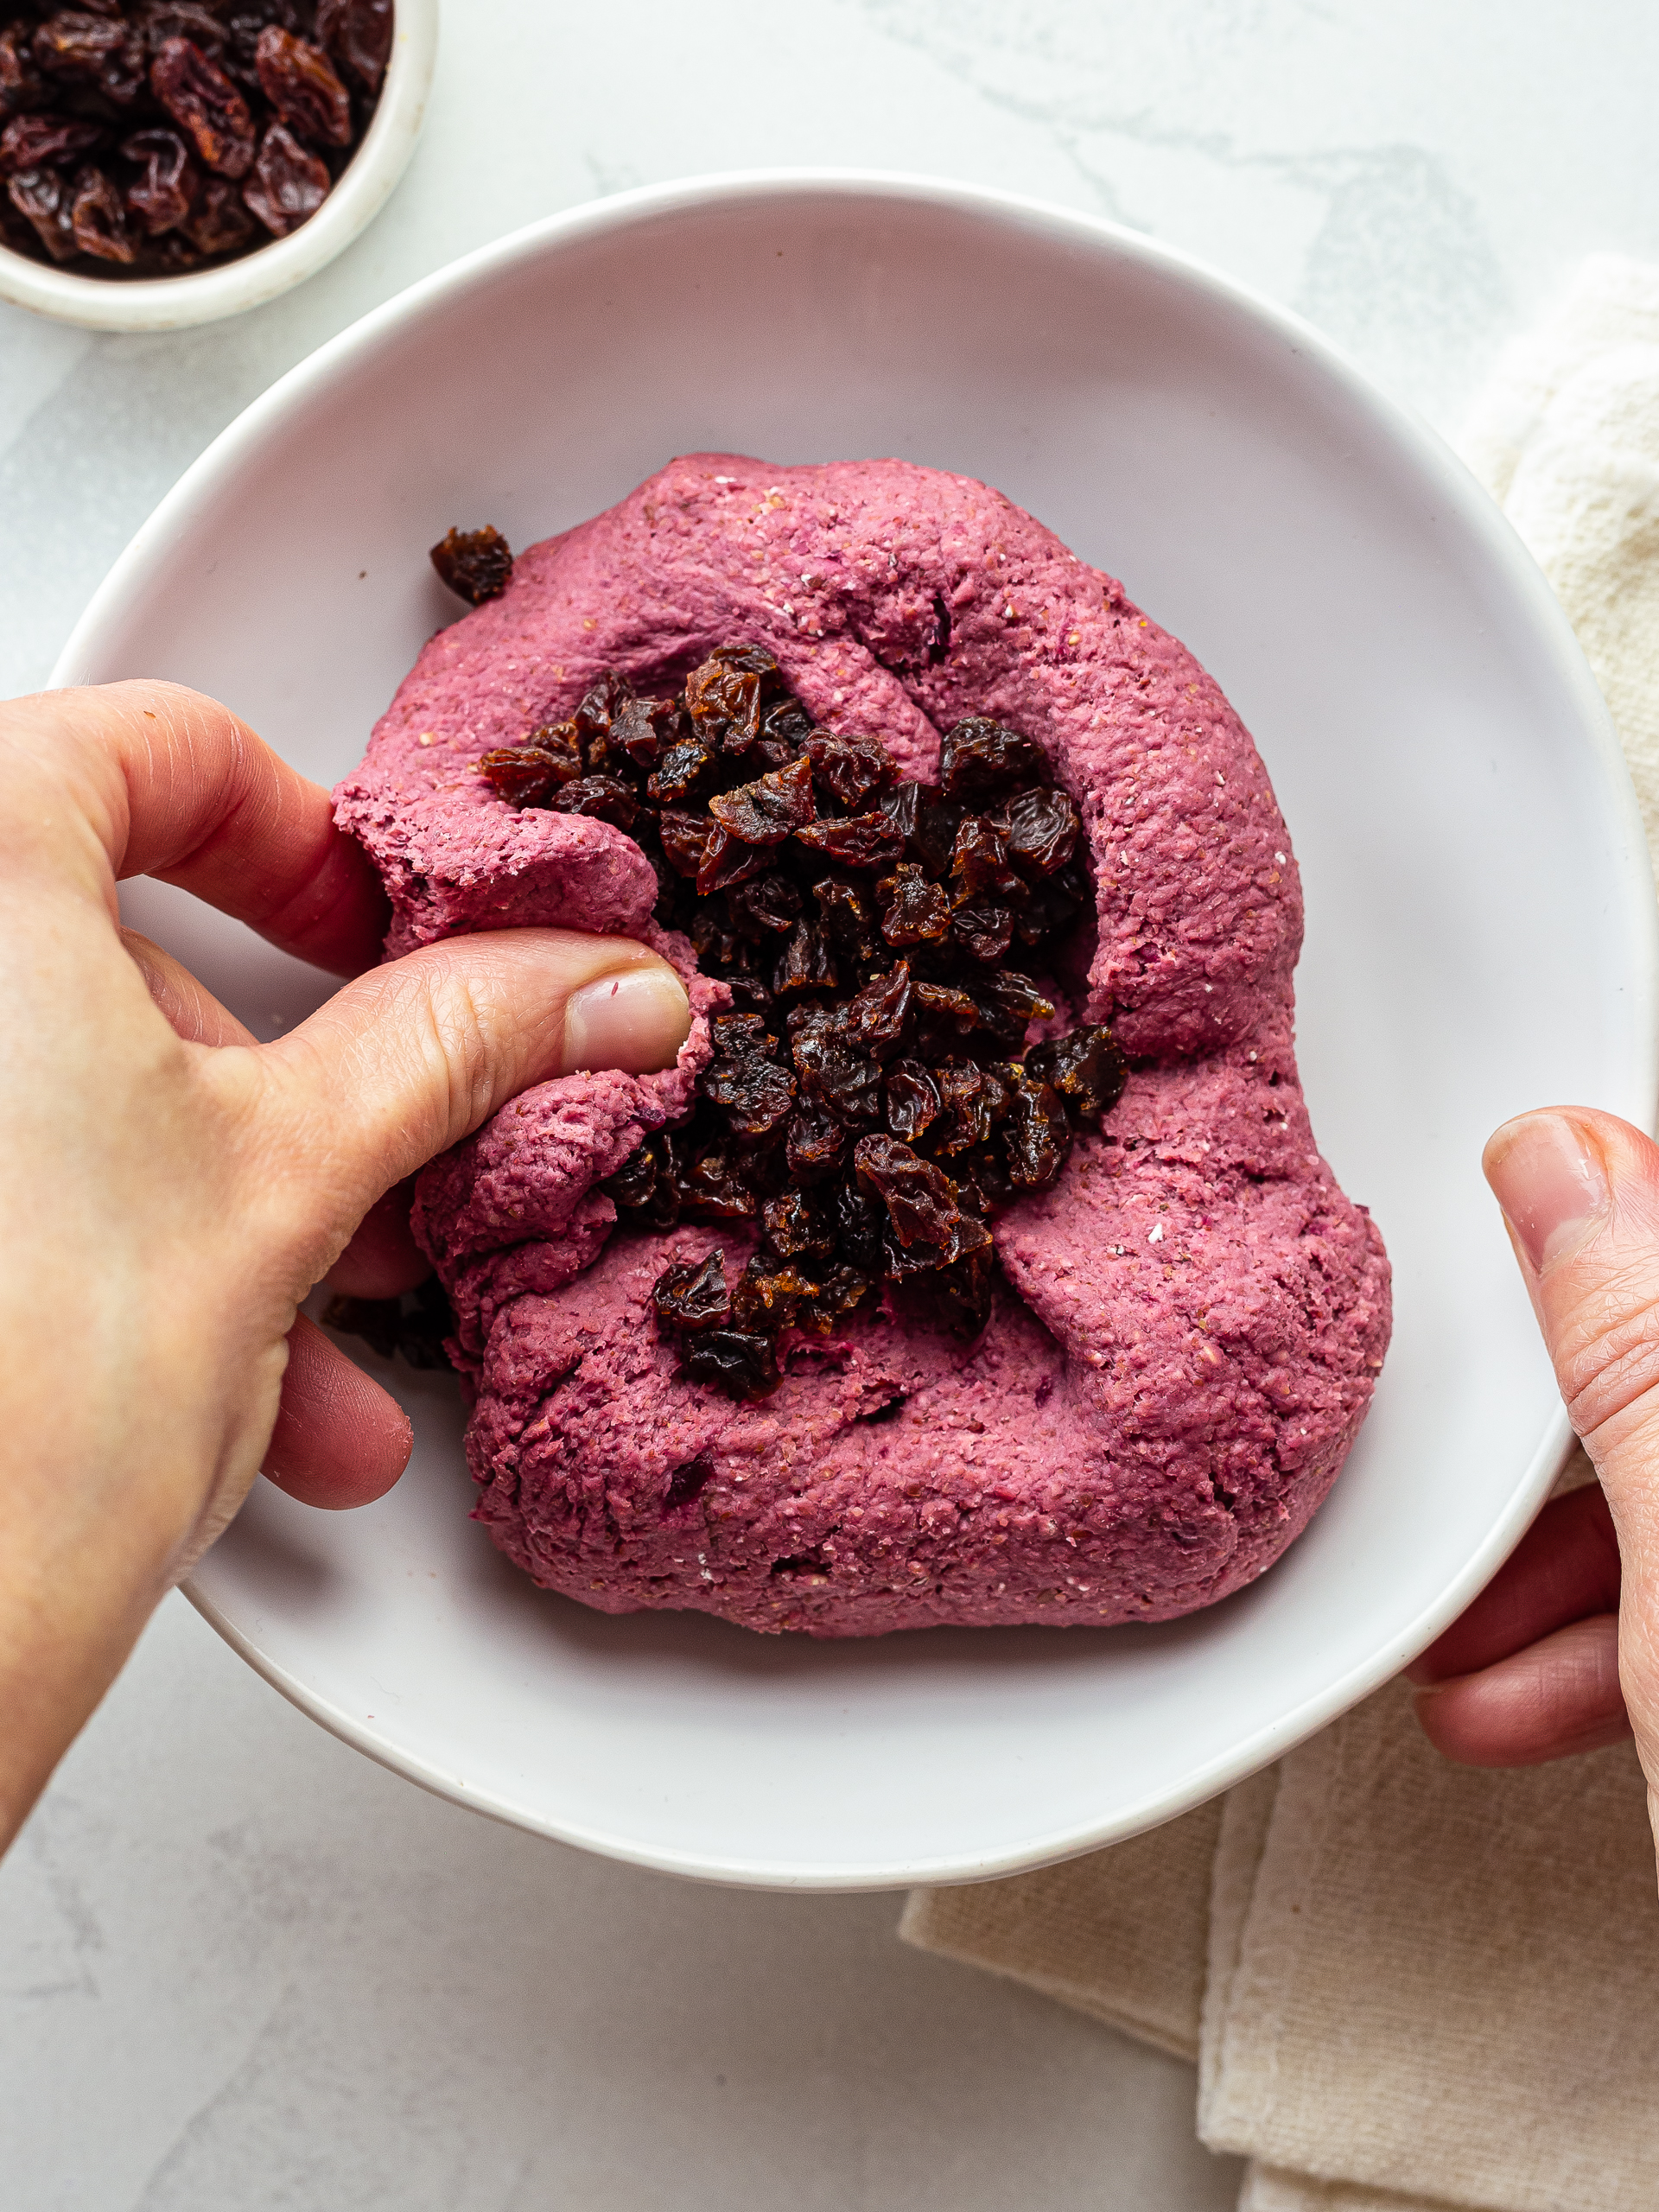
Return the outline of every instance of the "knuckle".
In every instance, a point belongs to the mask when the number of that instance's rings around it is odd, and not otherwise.
[[[1618,1420],[1659,1385],[1659,1286],[1645,1281],[1637,1283],[1623,1273],[1603,1282],[1582,1300],[1556,1334],[1555,1362],[1560,1389],[1574,1427],[1586,1439]]]

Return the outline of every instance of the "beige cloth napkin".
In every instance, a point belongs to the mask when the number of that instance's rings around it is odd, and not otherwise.
[[[1437,1758],[1416,1728],[1403,1685],[1393,1685],[1268,1771],[1152,1835],[1030,1877],[911,1896],[899,1929],[906,1941],[1016,1978],[1141,2040],[1198,2060],[1201,2139],[1249,2158],[1239,2212],[1659,2212],[1659,1903],[1643,1777],[1629,1746],[1511,1774],[1458,1769]],[[1466,451],[1536,555],[1573,620],[1620,728],[1652,843],[1659,849],[1659,269],[1600,256],[1587,264],[1555,317],[1507,354],[1467,433]],[[1592,1477],[1580,1452],[1563,1485]]]

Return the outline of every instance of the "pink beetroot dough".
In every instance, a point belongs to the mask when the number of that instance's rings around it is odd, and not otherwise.
[[[485,1526],[538,1582],[605,1611],[695,1607],[756,1629],[847,1637],[940,1624],[1102,1624],[1168,1618],[1213,1602],[1262,1573],[1298,1535],[1331,1487],[1367,1408],[1389,1335],[1389,1271],[1376,1227],[1341,1191],[1315,1147],[1294,1060],[1292,976],[1302,931],[1299,877],[1264,767],[1236,715],[1192,655],[1027,515],[976,480],[890,461],[794,467],[709,454],[678,459],[608,512],[522,554],[507,591],[431,639],[337,796],[339,818],[370,851],[394,903],[390,955],[457,931],[538,923],[630,933],[658,946],[689,980],[696,1019],[676,1067],[658,1077],[581,1074],[532,1088],[420,1178],[415,1228],[457,1307],[456,1357],[478,1394],[467,1445]],[[602,670],[664,690],[715,645],[761,643],[821,725],[879,735],[911,775],[932,774],[941,732],[968,714],[990,715],[1042,742],[1083,814],[1097,882],[1098,938],[1069,1018],[1111,1023],[1135,1071],[1101,1132],[1078,1140],[1059,1184],[995,1222],[1002,1278],[989,1328],[970,1346],[885,1312],[795,1349],[776,1395],[753,1405],[683,1379],[652,1324],[650,1288],[669,1260],[723,1247],[734,1275],[753,1240],[724,1226],[619,1235],[600,1181],[690,1103],[725,986],[696,975],[689,944],[652,924],[653,871],[626,835],[595,818],[509,808],[474,770],[479,755],[566,715]],[[948,609],[949,652],[931,658]]]

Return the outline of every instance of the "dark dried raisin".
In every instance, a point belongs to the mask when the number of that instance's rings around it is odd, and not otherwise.
[[[798,842],[836,865],[852,869],[870,870],[893,866],[904,850],[903,842],[885,816],[878,812],[853,817],[825,818],[798,831]]]
[[[1071,1140],[1070,1127],[1058,1092],[1047,1082],[1023,1080],[1015,1087],[1008,1115],[999,1135],[1011,1180],[1022,1190],[1039,1192],[1052,1187],[1063,1169]]]
[[[901,862],[892,875],[877,883],[877,898],[881,913],[881,934],[894,947],[941,941],[949,932],[951,909],[944,891],[925,879],[918,865]]]
[[[683,1349],[683,1369],[693,1381],[718,1385],[735,1399],[754,1401],[768,1396],[777,1389],[779,1380],[773,1338],[763,1334],[719,1330],[696,1336]]]
[[[942,1109],[941,1092],[930,1071],[919,1062],[902,1058],[894,1064],[887,1075],[885,1088],[886,1117],[889,1131],[898,1139],[912,1145],[925,1135]]]
[[[99,145],[106,133],[99,124],[78,118],[37,114],[15,116],[0,132],[0,175],[11,175],[38,168],[60,165],[79,158]]]
[[[826,932],[820,923],[805,918],[795,925],[779,959],[771,986],[777,997],[792,997],[804,992],[835,988],[839,975]]]
[[[659,1276],[653,1287],[652,1300],[659,1327],[666,1331],[699,1331],[724,1324],[731,1315],[732,1303],[725,1278],[723,1253],[717,1246],[700,1262],[674,1262]]]
[[[796,1082],[785,1069],[768,1060],[747,1058],[715,1059],[705,1071],[698,1082],[699,1094],[724,1112],[729,1128],[741,1137],[751,1139],[766,1135],[785,1122],[793,1108]]]
[[[70,258],[78,251],[70,215],[71,188],[60,173],[50,168],[23,171],[10,178],[7,188],[10,203],[28,220],[52,260],[62,262]]]
[[[985,717],[971,717],[957,724],[943,740],[940,758],[940,785],[945,798],[973,808],[993,803],[1033,785],[1052,783],[1052,769],[1041,745]]]
[[[244,191],[245,203],[275,237],[285,237],[304,224],[323,203],[333,182],[323,160],[297,141],[283,124],[276,122],[266,130]]]
[[[1087,1120],[1096,1119],[1117,1103],[1127,1083],[1127,1062],[1107,1027],[1085,1027],[1032,1048],[1025,1056],[1026,1073],[1053,1086],[1074,1115]]]
[[[815,808],[810,765],[804,760],[710,798],[709,810],[725,830],[748,845],[775,845],[813,820]]]
[[[954,898],[959,902],[988,893],[1006,899],[1024,898],[1025,887],[1010,865],[1007,843],[994,824],[983,817],[969,816],[959,825],[953,842],[951,870]]]
[[[201,180],[182,138],[175,131],[159,128],[135,133],[123,142],[120,150],[124,159],[143,168],[144,175],[127,188],[127,206],[152,238],[175,228],[188,218]]]
[[[853,810],[870,793],[897,779],[897,766],[885,746],[874,738],[856,734],[839,734],[815,729],[807,739],[805,749],[816,780],[844,810]]]
[[[352,141],[350,99],[326,52],[275,23],[263,30],[256,47],[255,63],[260,86],[282,121],[301,137],[315,144],[344,147]]]
[[[228,178],[211,176],[206,179],[188,213],[179,226],[184,236],[204,255],[213,256],[233,252],[244,247],[257,228],[244,201],[239,188]]]
[[[393,31],[393,0],[318,0],[315,24],[317,36],[339,63],[372,95],[378,89],[391,52]]]
[[[511,578],[513,557],[506,539],[491,524],[468,532],[452,526],[441,542],[430,550],[430,562],[443,582],[453,591],[475,606],[502,594]]]
[[[207,168],[232,179],[245,176],[255,161],[256,137],[252,117],[245,99],[222,68],[190,40],[175,37],[165,41],[150,66],[149,82],[156,99],[193,142],[198,156]]]
[[[47,75],[93,89],[118,106],[130,106],[144,87],[145,56],[143,40],[126,21],[79,10],[62,10],[49,16],[35,32],[32,47],[34,60]]]
[[[107,175],[93,166],[77,173],[70,209],[72,232],[78,250],[99,258],[126,265],[135,261],[137,250],[129,231],[125,207],[121,194]]]
[[[639,811],[639,801],[630,785],[606,775],[588,775],[564,783],[556,791],[551,802],[553,810],[601,818],[626,831],[632,827]]]
[[[1082,826],[1075,804],[1064,791],[1040,788],[1020,793],[1009,802],[1005,810],[1007,855],[1015,867],[1027,874],[1054,875],[1072,859]]]

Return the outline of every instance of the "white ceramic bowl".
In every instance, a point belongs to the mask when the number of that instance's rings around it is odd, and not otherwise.
[[[435,60],[440,0],[396,0],[393,43],[379,100],[363,141],[322,206],[300,230],[219,267],[193,275],[130,282],[86,276],[38,262],[0,245],[0,297],[54,320],[109,332],[156,332],[207,323],[264,303],[314,275],[345,249],[378,213],[407,167],[423,120]]]
[[[396,1493],[359,1515],[315,1515],[264,1485],[194,1578],[193,1599],[249,1662],[329,1729],[416,1781],[524,1827],[651,1866],[748,1884],[856,1888],[981,1877],[1071,1854],[1167,1819],[1284,1751],[1395,1672],[1477,1591],[1529,1520],[1560,1462],[1567,1433],[1477,1159],[1489,1129],[1518,1108],[1571,1096],[1647,1121],[1655,1090],[1656,906],[1639,823],[1606,715],[1556,603],[1502,517],[1454,458],[1303,325],[1190,262],[1105,223],[941,182],[868,175],[789,174],[696,181],[588,206],[474,256],[376,312],[283,379],[194,465],[124,556],[65,652],[60,681],[164,674],[219,695],[321,780],[345,771],[427,633],[454,613],[424,555],[448,524],[493,521],[519,546],[601,509],[677,451],[725,447],[782,461],[893,454],[983,476],[1038,514],[1195,648],[1245,715],[1275,781],[1306,874],[1299,1046],[1316,1131],[1346,1188],[1376,1210],[1394,1258],[1398,1325],[1373,1412],[1331,1501],[1287,1558],[1252,1589],[1185,1622],[1147,1629],[925,1632],[843,1644],[766,1639],[693,1617],[604,1618],[532,1589],[469,1522],[459,1410],[448,1378],[393,1377],[418,1427],[415,1464]],[[266,1035],[317,1002],[320,978],[162,887],[140,884],[130,912]]]

